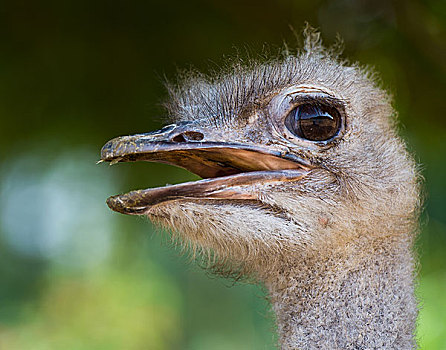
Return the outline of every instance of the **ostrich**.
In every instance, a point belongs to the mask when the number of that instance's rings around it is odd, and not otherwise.
[[[416,260],[413,250],[420,204],[419,179],[415,164],[397,133],[389,95],[378,86],[373,76],[366,68],[340,60],[337,53],[323,47],[317,31],[307,30],[303,49],[293,55],[287,51],[279,57],[261,62],[240,63],[236,60],[225,71],[208,76],[197,73],[185,73],[177,84],[167,86],[170,98],[166,106],[173,123],[157,131],[112,139],[102,147],[101,160],[113,163],[139,161],[160,162],[182,167],[200,176],[201,180],[157,188],[138,190],[108,198],[107,203],[112,210],[125,214],[148,216],[152,221],[166,227],[186,245],[208,257],[209,266],[219,274],[243,276],[266,287],[275,314],[280,349],[412,349],[416,347],[414,332],[417,310],[414,286]]]

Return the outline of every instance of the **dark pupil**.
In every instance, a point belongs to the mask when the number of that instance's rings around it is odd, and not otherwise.
[[[292,111],[288,117],[286,122],[289,129],[298,136],[313,141],[325,141],[335,136],[340,128],[340,116],[338,111],[334,108],[318,104],[303,104]]]

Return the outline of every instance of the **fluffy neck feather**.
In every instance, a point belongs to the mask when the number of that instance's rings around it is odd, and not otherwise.
[[[411,239],[403,237],[386,237],[374,242],[366,241],[339,249],[333,249],[328,252],[318,252],[298,263],[285,266],[280,270],[280,274],[273,277],[266,282],[276,316],[281,347],[284,349],[415,349],[414,331],[417,313],[416,302],[414,295],[414,262]]]

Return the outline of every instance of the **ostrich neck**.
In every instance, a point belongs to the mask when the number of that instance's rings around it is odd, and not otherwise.
[[[414,293],[414,263],[411,240],[407,238],[398,238],[392,237],[376,242],[369,242],[328,252],[321,252],[305,258],[301,262],[283,266],[280,275],[267,282],[276,319],[282,349],[415,349],[414,333],[417,311]]]

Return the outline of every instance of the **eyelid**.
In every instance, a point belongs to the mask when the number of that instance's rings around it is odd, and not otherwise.
[[[289,105],[296,107],[301,104],[313,102],[314,103],[328,104],[334,107],[345,107],[347,101],[335,97],[323,94],[315,94],[307,95],[309,94],[302,95],[298,94],[293,96],[290,96]]]

